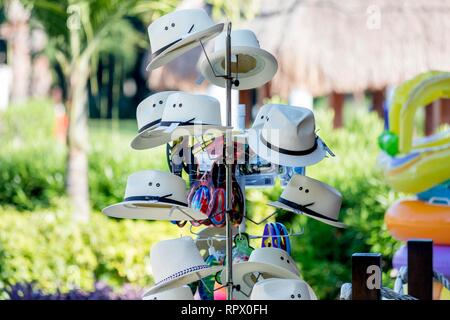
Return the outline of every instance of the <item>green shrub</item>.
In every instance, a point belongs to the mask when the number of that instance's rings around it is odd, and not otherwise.
[[[149,251],[152,244],[164,238],[176,237],[178,228],[170,223],[123,220],[118,221],[96,213],[88,224],[78,224],[73,222],[71,215],[62,211],[54,212],[42,211],[30,213],[21,213],[10,210],[0,211],[0,299],[2,288],[8,285],[23,282],[36,282],[37,287],[48,293],[52,293],[59,289],[64,292],[74,288],[80,288],[88,291],[93,289],[95,281],[103,281],[117,288],[126,283],[132,283],[144,287],[149,285],[152,281],[147,269]]]

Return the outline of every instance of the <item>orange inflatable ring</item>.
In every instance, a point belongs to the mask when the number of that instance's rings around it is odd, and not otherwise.
[[[402,200],[393,204],[387,211],[385,215],[385,221],[388,230],[392,236],[398,240],[405,241],[414,238],[425,238],[432,239],[435,244],[450,245],[450,205],[443,205],[433,204],[417,200]]]

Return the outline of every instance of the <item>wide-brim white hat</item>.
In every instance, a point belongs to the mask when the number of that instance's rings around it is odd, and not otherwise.
[[[299,279],[283,279],[271,278],[260,281],[254,285],[250,298],[250,300],[318,300],[316,295],[314,291],[306,281]]]
[[[188,9],[184,10],[178,10],[161,17],[153,22],[148,29],[151,46],[153,41],[156,44],[153,50],[150,63],[147,65],[146,70],[153,70],[173,60],[179,56],[200,45],[200,41],[205,42],[213,38],[221,33],[224,27],[224,23],[220,23],[214,24],[205,11],[200,9]],[[169,33],[165,35],[164,30]],[[177,30],[181,27],[184,30]],[[176,30],[172,30],[174,27]]]
[[[237,60],[232,62],[232,70],[236,71],[232,73],[233,77],[239,80],[239,84],[237,87],[234,82],[232,89],[245,90],[260,87],[272,79],[278,68],[278,64],[274,56],[265,50],[261,49],[254,33],[249,30],[241,29],[243,30],[233,30],[231,33],[231,50],[232,58]],[[198,67],[204,78],[213,84],[222,87],[226,87],[226,79],[215,75],[225,75],[225,66],[224,62],[226,50],[225,45],[226,32],[222,32],[215,40],[215,51],[208,55],[212,68],[204,55],[199,62]]]
[[[186,183],[182,178],[171,173],[154,170],[146,170],[131,174],[128,178],[125,192],[124,201],[104,208],[102,212],[110,217],[135,219],[156,220],[182,221],[189,220],[195,220],[199,221],[207,219],[207,216],[201,212],[188,207],[187,200]]]
[[[261,132],[254,132],[258,134],[255,139],[252,134],[249,134],[249,146],[262,158],[272,163],[290,167],[303,167],[315,164],[321,161],[326,155],[325,146],[322,140],[318,136],[314,149],[302,150],[298,152],[280,149],[264,140],[261,136]]]
[[[141,135],[142,148],[152,148],[186,136],[202,136],[206,135],[215,136],[223,135],[223,132],[232,128],[221,125],[221,117],[220,102],[215,98],[207,95],[178,92],[172,94],[168,97],[159,127],[156,129]]]
[[[179,221],[199,221],[206,220],[208,217],[203,213],[188,207],[187,203],[171,204],[167,204],[154,200],[143,201],[128,200],[107,207],[102,210],[104,214],[110,217],[119,218],[150,220]]]
[[[180,287],[179,287],[153,294],[146,295],[143,296],[142,300],[194,300],[194,296],[189,286],[182,286]]]
[[[272,278],[291,279],[301,279],[300,271],[298,269],[294,260],[282,249],[270,247],[256,248],[251,254],[248,261],[233,264],[233,281],[234,285],[238,286],[240,290],[236,292],[236,296],[242,299],[248,300],[255,283],[260,280]],[[225,267],[220,276],[221,283],[226,283],[227,271]]]
[[[153,275],[155,279],[155,285],[149,289],[144,293],[144,297],[153,294],[195,282],[203,278],[216,273],[222,270],[224,266],[210,266],[205,263],[192,238],[188,237],[182,237],[182,238],[160,241],[151,248],[150,257],[152,267]]]
[[[138,133],[133,139],[131,143],[131,148],[138,150],[147,149],[146,144],[147,140],[144,138],[149,136],[158,135],[160,123],[162,120],[162,116],[168,97],[172,94],[178,91],[164,91],[153,94],[142,101],[138,106],[136,111],[136,115],[138,126]]]
[[[268,205],[298,214],[303,214],[309,217],[332,226],[342,228],[348,227],[343,223],[338,221],[339,213],[342,201],[342,195],[334,188],[322,182],[306,176],[294,174],[277,201],[269,202]]]
[[[312,111],[306,108],[287,105],[272,105],[266,119],[266,123],[249,132],[248,142],[251,149],[260,157],[272,163],[292,167],[302,167],[314,164],[322,160],[327,154],[334,155],[331,151],[315,132],[315,120]]]

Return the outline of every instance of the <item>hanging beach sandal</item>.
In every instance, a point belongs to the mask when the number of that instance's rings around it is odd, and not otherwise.
[[[232,209],[230,213],[230,222],[235,226],[239,226],[241,223],[243,219],[244,213],[244,204],[245,206],[244,196],[242,192],[241,188],[235,179],[232,183]]]
[[[281,223],[277,222],[273,223],[272,222],[266,224],[264,228],[264,232],[263,234],[261,247],[272,247],[277,248],[285,250],[289,255],[291,250],[290,240],[288,236],[288,232],[285,226]]]
[[[208,216],[212,224],[216,227],[221,227],[225,226],[226,221],[225,217],[226,211],[226,198],[225,189],[221,187],[217,187],[219,188],[215,188],[209,207],[208,212]]]
[[[244,196],[240,187],[236,180],[234,173],[236,169],[236,165],[232,165],[232,206],[230,214],[230,222],[235,226],[239,226],[242,221],[244,213]],[[211,175],[214,183],[217,188],[223,188],[225,191],[226,176],[225,174],[226,170],[224,164],[219,164],[216,162],[212,166]],[[224,192],[225,196],[227,194]],[[226,206],[226,200],[225,203]]]
[[[205,214],[205,218],[207,218],[210,203],[215,189],[211,179],[209,175],[206,172],[199,180],[194,182],[190,190],[188,197],[188,203],[190,207]],[[208,225],[212,224],[209,219],[206,219],[198,222],[192,220],[191,223],[194,226],[198,226],[201,224]]]
[[[278,242],[281,249],[285,250],[290,256],[291,254],[291,246],[290,241],[289,234],[286,227],[282,223],[278,222],[275,223],[277,229],[280,236],[279,238],[279,242]]]
[[[265,224],[262,240],[261,247],[270,247],[279,248],[279,237],[280,235],[277,227],[275,223],[270,222]]]

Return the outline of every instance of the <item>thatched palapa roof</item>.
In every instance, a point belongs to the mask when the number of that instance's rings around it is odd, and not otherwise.
[[[298,88],[307,90],[315,96],[325,95],[331,92],[347,93],[361,91],[368,89],[381,89],[388,85],[395,85],[421,72],[432,69],[450,70],[450,0],[415,0],[401,1],[379,0],[285,0],[281,1],[267,0],[260,0],[260,12],[254,20],[248,22],[243,26],[255,31],[262,47],[275,55],[279,64],[279,69],[271,84],[271,93],[287,97],[292,89]],[[180,78],[180,69],[173,73],[177,78],[173,82],[180,90],[188,90],[183,83],[188,82],[195,88],[194,81],[198,74],[195,69],[195,64],[191,62],[188,69],[180,67],[189,74],[190,78]],[[152,76],[152,84],[163,83],[167,80],[164,71],[158,78]]]

